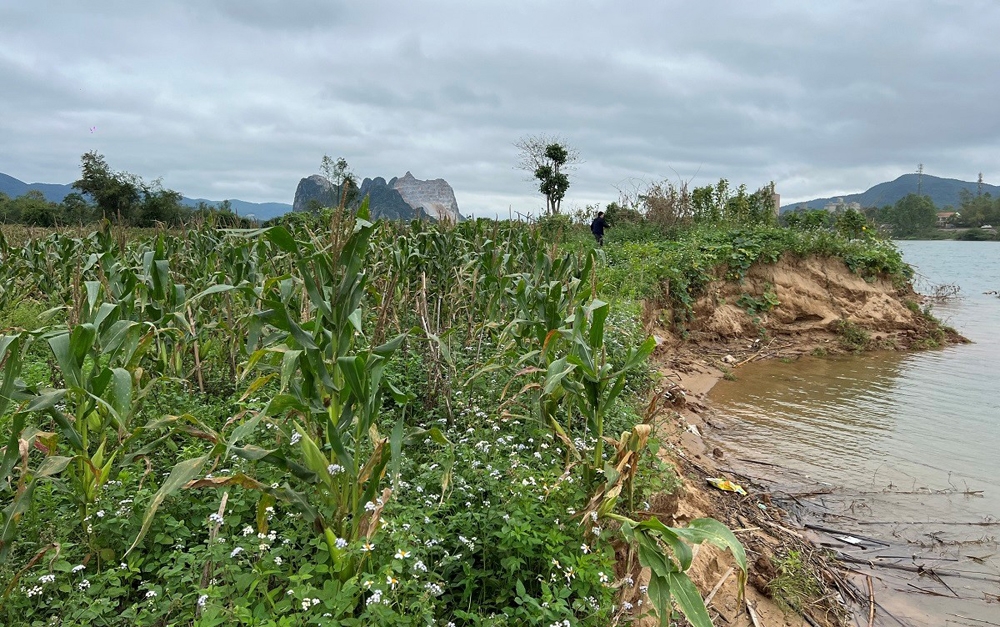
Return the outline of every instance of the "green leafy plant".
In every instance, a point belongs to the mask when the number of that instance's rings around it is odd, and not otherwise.
[[[839,320],[836,326],[836,331],[839,337],[839,341],[842,347],[848,350],[855,351],[862,351],[868,349],[871,344],[871,336],[867,331],[855,323],[848,320]]]
[[[767,285],[760,296],[756,297],[746,293],[741,294],[735,303],[740,307],[747,311],[748,314],[753,315],[764,313],[780,305],[780,302],[772,289],[773,286]]]

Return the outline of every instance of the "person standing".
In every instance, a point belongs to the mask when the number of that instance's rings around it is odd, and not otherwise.
[[[604,212],[598,212],[597,217],[591,222],[591,230],[599,246],[603,247],[604,231],[607,226],[604,216]]]

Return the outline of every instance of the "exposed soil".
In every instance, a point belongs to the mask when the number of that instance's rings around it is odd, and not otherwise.
[[[806,354],[831,354],[862,349],[888,349],[905,350],[967,341],[953,330],[943,326],[921,310],[922,297],[908,285],[900,287],[885,279],[866,280],[855,274],[838,258],[803,258],[787,255],[774,264],[752,266],[742,282],[717,281],[709,284],[693,307],[693,318],[682,332],[665,327],[661,321],[673,319],[672,311],[647,309],[647,323],[665,345],[662,356],[673,361],[694,357],[694,361],[731,355],[735,361],[727,360],[720,366],[730,367],[750,360]],[[763,311],[753,311],[740,304],[741,296],[745,302],[777,303]],[[862,329],[868,336],[863,345],[846,330]]]
[[[746,547],[749,566],[745,600],[739,598],[736,572],[726,575],[736,565],[731,555],[706,545],[698,550],[690,574],[705,598],[723,581],[708,605],[715,624],[748,627],[836,626],[848,624],[854,613],[866,614],[866,595],[835,562],[813,544],[814,537],[795,523],[751,478],[733,474],[720,449],[710,450],[701,434],[713,427],[704,395],[729,371],[756,360],[811,354],[823,355],[858,350],[921,348],[968,341],[920,311],[920,297],[908,286],[900,288],[885,280],[867,281],[851,273],[840,259],[800,259],[787,256],[774,265],[752,267],[743,283],[714,282],[694,306],[695,315],[684,335],[665,329],[658,321],[672,319],[672,312],[647,308],[647,322],[659,345],[653,357],[662,376],[661,389],[672,404],[659,414],[659,432],[666,445],[665,458],[674,464],[685,485],[678,493],[652,501],[650,511],[668,525],[681,526],[694,518],[712,516],[728,525]],[[822,592],[802,605],[800,613],[782,611],[775,602],[769,585],[779,573],[776,564],[791,551],[798,551]],[[744,294],[760,299],[768,291],[779,303],[767,311],[752,315],[735,303]],[[740,484],[749,492],[746,497],[709,487],[705,478],[722,475]],[[845,341],[842,320],[863,332]],[[857,338],[866,335],[869,339],[860,346]],[[638,572],[640,580],[648,580],[648,574]],[[638,624],[656,625],[651,618]]]

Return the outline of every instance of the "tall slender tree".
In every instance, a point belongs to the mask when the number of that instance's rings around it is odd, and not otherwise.
[[[530,172],[531,178],[538,181],[538,189],[546,197],[546,214],[551,215],[559,214],[562,201],[570,185],[567,171],[572,169],[574,165],[580,162],[579,151],[567,145],[560,137],[538,135],[521,138],[515,145],[519,151],[519,161],[516,168]]]

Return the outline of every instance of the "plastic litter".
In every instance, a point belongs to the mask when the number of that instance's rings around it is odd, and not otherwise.
[[[748,494],[741,486],[723,478],[707,478],[707,483],[722,491],[734,492],[744,496]]]

